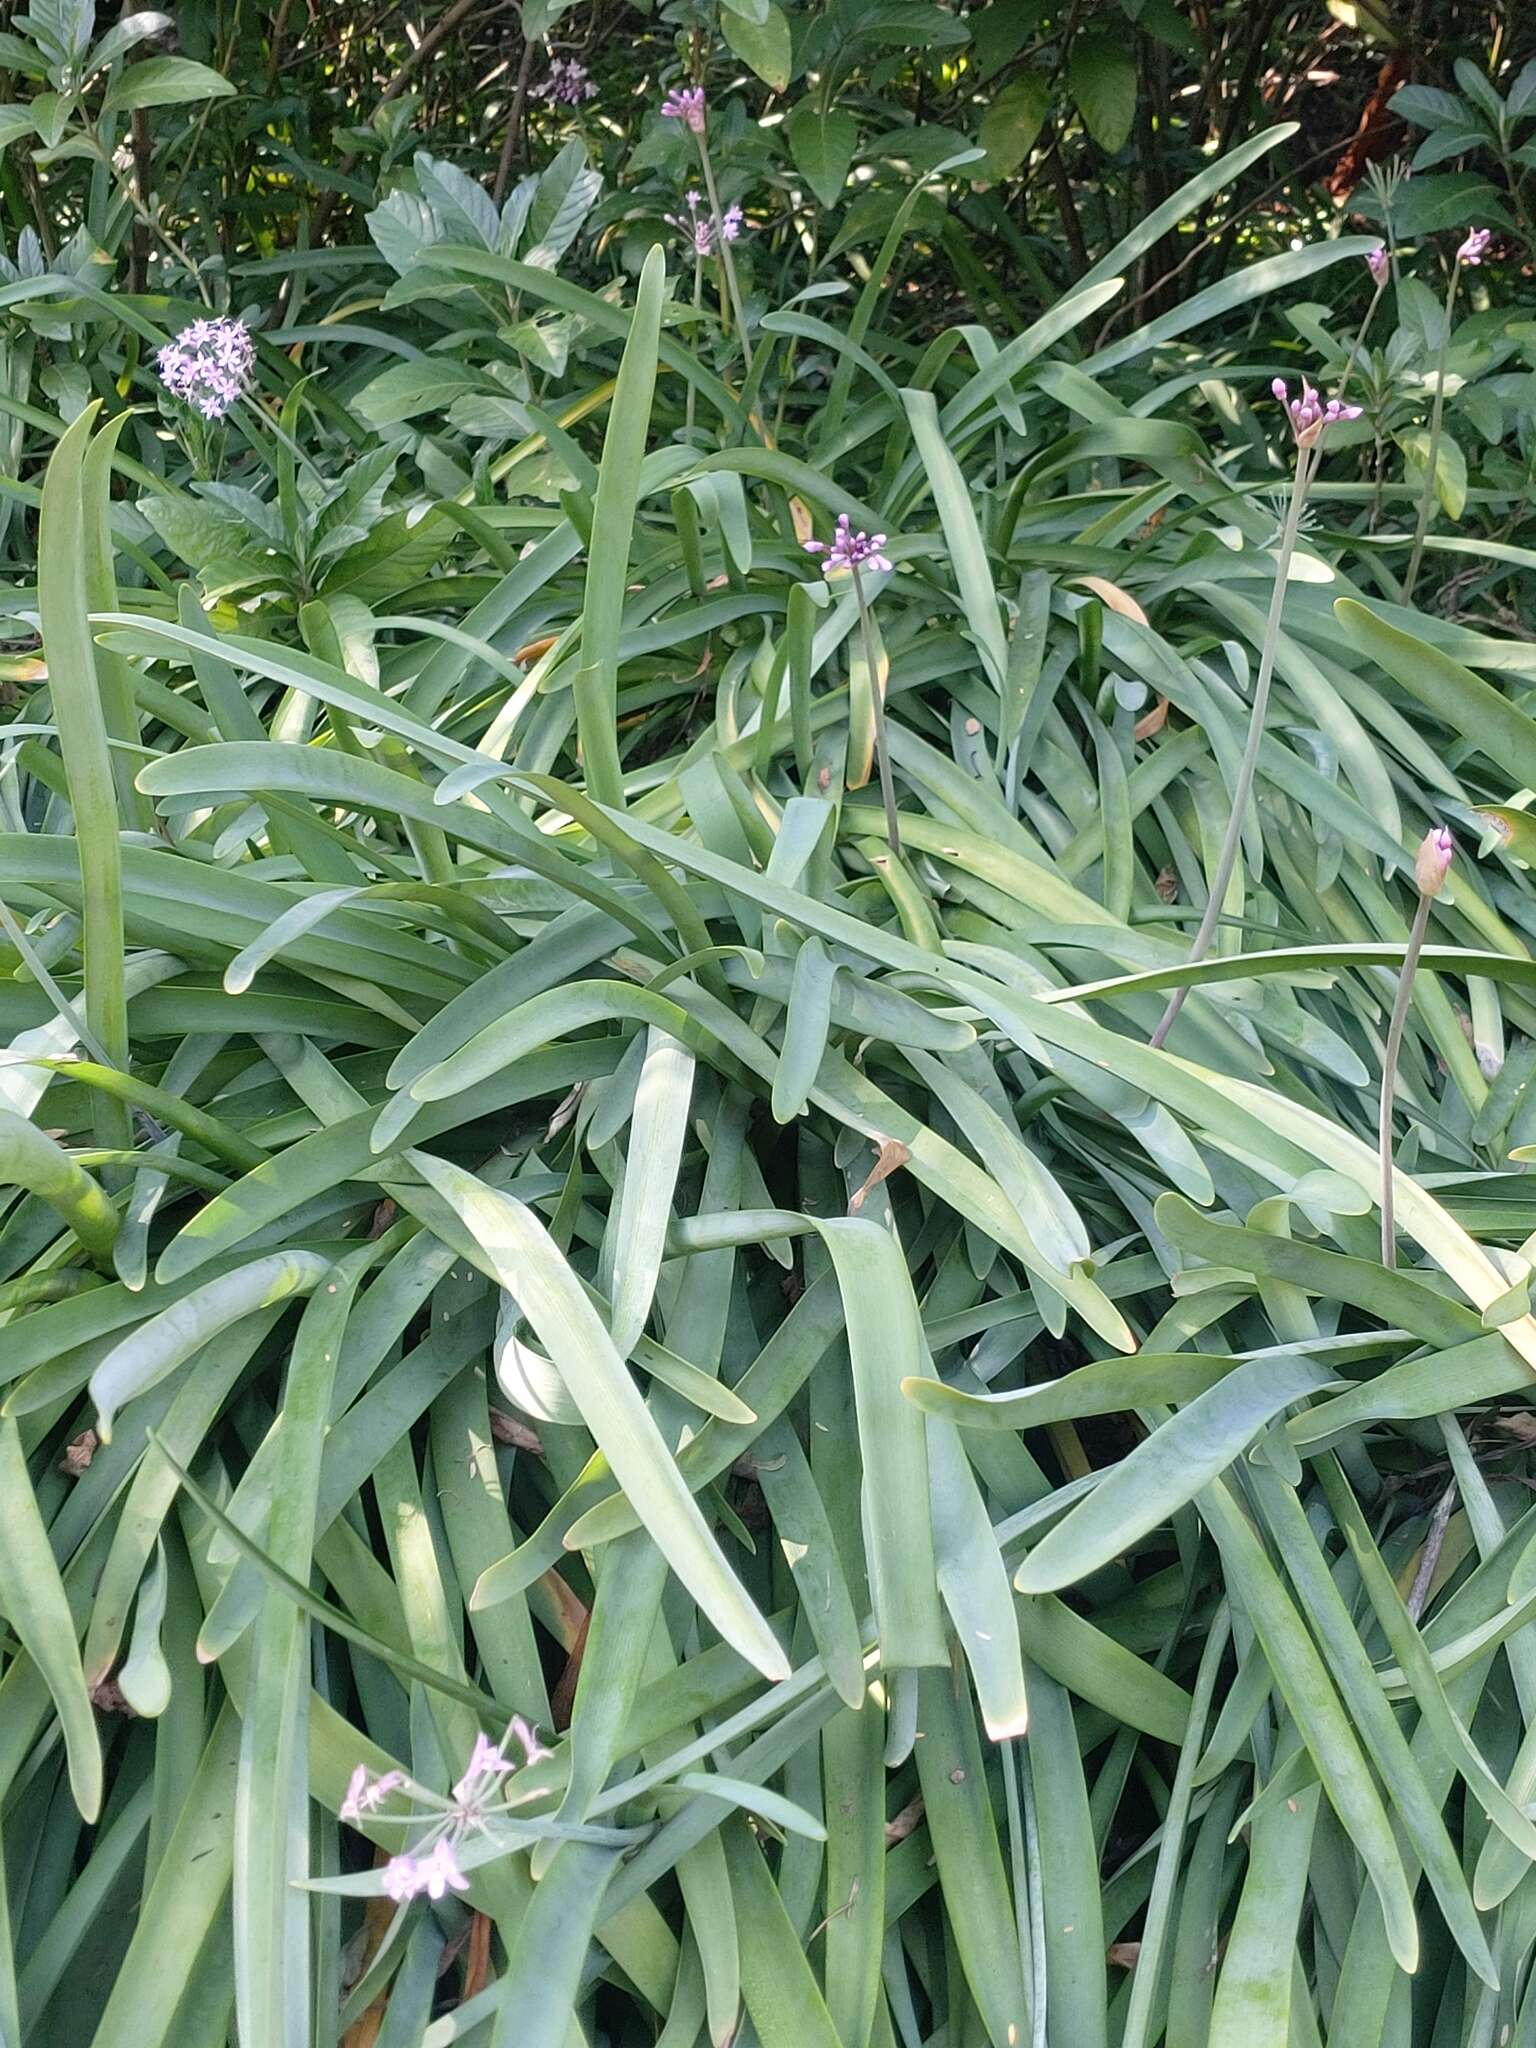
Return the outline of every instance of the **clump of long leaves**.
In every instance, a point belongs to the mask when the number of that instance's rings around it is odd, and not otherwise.
[[[437,400],[368,353],[327,391],[276,358],[222,448],[83,406],[53,444],[8,610],[18,627],[0,793],[0,1093],[0,1518],[1,2039],[179,2043],[815,2048],[1486,2042],[1525,2033],[1535,1797],[1529,1259],[1536,1207],[1507,1158],[1536,1139],[1536,917],[1518,789],[1536,784],[1528,647],[1396,604],[1398,542],[1369,528],[1372,486],[1325,462],[1286,583],[1252,805],[1213,953],[1186,964],[1229,815],[1279,545],[1270,358],[1218,363],[1201,340],[1373,246],[1351,237],[1261,262],[1121,340],[1093,339],[1138,255],[1223,188],[1216,163],[1018,335],[952,331],[919,360],[880,326],[886,253],[842,325],[794,309],[762,318],[751,377],[682,339],[659,255],[623,300],[435,224],[391,255],[403,296],[447,306],[468,347],[401,359]],[[1443,821],[1467,853],[1431,909],[1397,1075],[1396,1268],[1380,1260],[1375,1121],[1420,837]],[[460,463],[493,383],[495,323],[553,316],[588,376],[559,397],[506,386],[494,497]],[[806,550],[843,516],[885,542],[852,580]],[[530,1732],[517,1772],[485,1759],[516,1719]],[[1148,1045],[1171,989],[1192,988],[1163,1050]],[[317,414],[357,459],[315,463]]]

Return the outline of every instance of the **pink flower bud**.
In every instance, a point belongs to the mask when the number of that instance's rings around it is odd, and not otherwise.
[[[1470,229],[1456,253],[1458,261],[1464,265],[1474,267],[1480,264],[1491,239],[1491,229],[1476,228]]]
[[[705,92],[702,87],[684,87],[671,90],[661,103],[660,112],[666,118],[681,121],[695,134],[703,134],[706,124]]]
[[[1284,379],[1276,378],[1270,388],[1287,413],[1295,441],[1299,447],[1310,448],[1320,440],[1326,427],[1351,421],[1361,416],[1361,408],[1345,404],[1336,399],[1322,403],[1316,390],[1303,378],[1301,398],[1292,400]]]
[[[1442,825],[1428,831],[1418,849],[1415,862],[1415,878],[1422,897],[1433,899],[1441,893],[1455,853],[1455,841],[1449,829]]]

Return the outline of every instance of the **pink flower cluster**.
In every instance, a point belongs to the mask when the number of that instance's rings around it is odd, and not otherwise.
[[[468,1891],[469,1882],[459,1866],[456,1850],[446,1837],[439,1837],[426,1855],[418,1857],[403,1854],[393,1857],[384,1870],[383,1883],[386,1894],[397,1903],[405,1904],[422,1893],[435,1900],[443,1897],[449,1889],[459,1892]]]
[[[1327,427],[1361,418],[1362,408],[1345,404],[1334,398],[1323,404],[1314,388],[1303,378],[1301,396],[1294,400],[1289,397],[1286,381],[1278,376],[1272,383],[1272,392],[1286,410],[1297,446],[1307,448],[1316,444]]]
[[[210,420],[222,420],[242,394],[256,363],[251,333],[237,317],[196,320],[157,352],[158,373],[169,391]]]
[[[1384,245],[1379,245],[1366,253],[1365,260],[1373,280],[1379,285],[1389,273],[1390,263],[1388,252]]]
[[[705,94],[703,87],[673,88],[661,103],[660,112],[666,118],[681,121],[695,134],[703,134],[706,124]]]
[[[469,1889],[458,1855],[463,1839],[472,1832],[489,1833],[488,1823],[504,1806],[502,1781],[517,1768],[501,1746],[514,1736],[522,1748],[526,1765],[550,1754],[522,1716],[514,1716],[499,1745],[479,1732],[465,1770],[453,1786],[451,1800],[443,1801],[415,1786],[397,1769],[375,1777],[361,1764],[354,1771],[339,1809],[339,1818],[357,1825],[373,1814],[397,1823],[428,1819],[428,1830],[413,1850],[394,1855],[383,1869],[383,1890],[395,1903],[404,1904],[423,1894],[434,1900]],[[417,1810],[406,1816],[381,1816],[380,1810],[394,1793],[408,1789],[419,1803]]]
[[[686,237],[695,254],[705,258],[714,252],[714,223],[704,207],[700,193],[690,189],[685,195],[688,212],[687,217],[669,213],[665,218]],[[732,243],[738,239],[744,224],[743,212],[739,205],[731,205],[721,218],[721,240]]]
[[[556,58],[551,61],[549,69],[538,90],[541,97],[549,104],[576,105],[596,97],[597,89],[586,66],[575,59]]]
[[[852,569],[866,563],[872,570],[889,572],[893,563],[881,552],[888,538],[884,533],[870,534],[852,531],[849,515],[843,514],[838,517],[833,541],[829,543],[813,540],[803,543],[804,551],[814,554],[826,554],[825,567],[830,570]]]

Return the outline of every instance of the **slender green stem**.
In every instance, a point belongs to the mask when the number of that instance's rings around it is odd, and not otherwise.
[[[695,244],[692,303],[696,313],[702,309],[703,283],[703,261]],[[695,411],[696,391],[694,383],[689,379],[685,396],[685,428],[690,437],[695,423]]]
[[[875,733],[875,746],[889,843],[893,856],[899,857],[901,849],[894,785],[887,741],[883,680],[880,671],[872,622],[858,567],[856,563],[849,569],[859,614],[864,655],[869,676]]]
[[[1344,400],[1351,377],[1388,281],[1385,275],[1376,281],[1374,292],[1364,317],[1352,343],[1335,396],[1340,403]]]
[[[1206,907],[1191,948],[1189,965],[1197,965],[1209,953],[1236,861],[1261,746],[1288,577],[1307,493],[1318,459],[1318,448],[1299,447],[1291,493],[1278,544],[1274,584],[1266,624],[1245,749],[1233,793],[1231,812],[1216,867],[1209,886]],[[1155,1048],[1162,1047],[1189,993],[1188,984],[1175,990],[1149,1043]]]
[[[1421,894],[1412,924],[1400,974],[1384,1052],[1378,1123],[1378,1157],[1380,1177],[1381,1263],[1390,1270],[1396,1265],[1396,1241],[1393,1148],[1393,1109],[1398,1065],[1416,968],[1426,934],[1432,898]]]
[[[722,263],[729,297],[741,347],[746,375],[751,375],[753,359],[742,298],[729,243],[724,232],[723,215],[705,135],[701,130],[696,137],[713,230],[714,247]]]
[[[1446,298],[1444,325],[1437,362],[1435,391],[1433,399],[1427,464],[1410,557],[1402,588],[1402,601],[1405,606],[1411,603],[1424,548],[1436,487],[1438,454],[1442,431],[1445,384],[1453,314],[1462,264],[1459,252],[1453,265]]]
[[[1344,400],[1351,376],[1362,351],[1366,337],[1390,278],[1389,273],[1376,280],[1373,295],[1350,349],[1336,394],[1340,402]],[[1375,490],[1368,522],[1368,530],[1374,531],[1379,514],[1383,474],[1382,463],[1382,441],[1378,413],[1373,410],[1372,418],[1374,441]]]

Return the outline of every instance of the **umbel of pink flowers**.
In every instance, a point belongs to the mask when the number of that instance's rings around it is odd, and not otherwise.
[[[704,89],[700,87],[672,88],[662,101],[660,111],[663,117],[683,122],[694,134],[703,134],[706,124],[706,105]]]
[[[802,544],[806,552],[826,555],[825,568],[829,570],[854,569],[860,565],[867,565],[871,570],[886,572],[891,571],[892,563],[882,552],[888,537],[882,533],[872,535],[852,530],[849,516],[845,513],[838,516],[833,541],[828,543],[813,539]]]
[[[160,378],[170,392],[212,422],[222,419],[242,395],[255,366],[255,351],[250,332],[237,317],[196,320],[157,352],[156,362]]]
[[[714,225],[698,191],[690,189],[684,194],[688,210],[687,217],[670,213],[664,218],[686,237],[695,253],[701,257],[708,257],[714,249]],[[721,240],[733,243],[740,237],[744,223],[742,207],[732,204],[721,217]]]
[[[1491,239],[1491,230],[1473,227],[1468,233],[1456,252],[1458,261],[1465,266],[1475,267],[1480,265]]]
[[[423,1894],[434,1900],[469,1889],[459,1858],[460,1845],[471,1833],[489,1834],[488,1821],[510,1809],[501,1784],[517,1768],[504,1752],[513,1737],[521,1745],[525,1766],[551,1754],[522,1716],[514,1716],[498,1745],[479,1732],[464,1772],[453,1787],[450,1800],[440,1800],[394,1770],[375,1776],[360,1764],[354,1771],[338,1811],[340,1819],[357,1825],[367,1818],[406,1826],[426,1822],[426,1831],[411,1849],[394,1855],[385,1866],[382,1879],[384,1892],[401,1905]],[[384,1812],[389,1801],[400,1792],[409,1792],[414,1802],[412,1811],[402,1816]]]
[[[1286,410],[1298,448],[1309,448],[1317,444],[1327,427],[1361,418],[1362,408],[1331,399],[1324,405],[1314,387],[1303,378],[1300,398],[1290,398],[1286,381],[1276,376],[1272,384],[1272,392]]]

